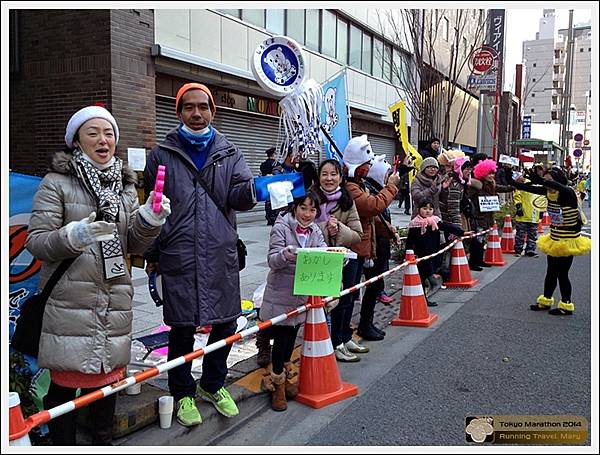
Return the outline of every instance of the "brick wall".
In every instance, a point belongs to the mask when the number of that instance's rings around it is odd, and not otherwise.
[[[121,157],[126,161],[127,157],[127,147],[134,147],[150,149],[155,145],[156,108],[155,103],[155,73],[154,64],[150,50],[154,40],[154,13],[150,10],[143,10],[130,9],[126,10],[111,10],[110,15],[111,43],[111,62],[112,112],[119,124],[120,132],[120,140],[118,148]]]
[[[64,138],[65,126],[72,113],[84,106],[103,101],[110,110],[110,18],[108,10],[18,10],[15,23],[11,22],[10,36],[18,50],[18,72],[10,71],[9,94],[9,128],[10,132],[9,147],[9,166],[13,170],[31,174],[44,175],[52,153],[64,149]]]
[[[64,149],[64,135],[66,124],[73,113],[82,107],[101,102],[113,113],[119,125],[121,139],[116,149],[125,160],[127,147],[153,147],[155,139],[155,71],[149,48],[154,42],[154,20],[152,10],[16,10],[16,21],[11,21],[10,37],[18,52],[17,64],[11,67],[9,87],[10,137],[9,167],[13,170],[29,174],[44,175],[50,158],[55,152]]]

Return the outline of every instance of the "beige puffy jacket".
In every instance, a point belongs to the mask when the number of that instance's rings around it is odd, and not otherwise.
[[[82,252],[73,249],[67,240],[65,227],[69,222],[81,220],[97,209],[95,199],[75,172],[71,153],[58,152],[55,156],[49,173],[44,177],[34,198],[26,247],[31,254],[43,262],[39,286],[40,290],[63,259],[77,257],[54,288],[46,304],[39,350],[38,366],[60,371],[77,371],[88,374],[107,373],[118,367],[126,366],[130,358],[133,286],[129,273],[105,282],[99,241]],[[117,225],[124,252],[142,254],[160,232],[160,227],[151,227],[142,222],[138,213],[138,199],[134,184],[137,176],[124,165],[123,172],[123,188]]]

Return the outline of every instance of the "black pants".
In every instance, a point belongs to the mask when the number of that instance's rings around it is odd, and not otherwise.
[[[331,336],[333,347],[337,347],[339,344],[348,342],[352,337],[351,323],[354,305],[354,298],[358,291],[356,291],[340,298],[338,305],[331,311]],[[344,267],[342,280],[343,284],[343,289],[347,289],[359,283],[361,278],[364,259],[360,258],[358,259],[349,259],[348,264]]]
[[[200,386],[209,393],[214,393],[223,387],[228,370],[226,361],[232,346],[229,345],[207,354],[203,358]],[[182,365],[168,371],[168,379],[169,389],[174,398],[175,402],[187,396],[196,397],[196,384],[191,373],[191,362],[187,362]],[[193,351],[195,327],[172,327],[169,333],[168,361]],[[235,320],[228,323],[212,325],[212,329],[207,344],[211,344],[234,334],[237,327]]]
[[[408,213],[410,213],[411,209],[410,194],[410,190],[408,189],[401,189],[398,193],[398,198],[399,202],[398,207],[401,208],[403,203],[404,203],[404,211]]]
[[[560,288],[561,300],[566,303],[571,302],[572,287],[568,276],[573,260],[573,256],[563,257],[559,257],[547,256],[547,271],[544,284],[544,297],[548,298],[552,297],[557,285],[557,281]]]
[[[115,413],[116,401],[116,395],[113,394],[89,405],[92,441],[92,445],[111,445],[113,430],[113,418]],[[49,433],[54,445],[58,445],[71,446],[76,445],[76,431],[77,411],[71,411],[48,422]],[[76,397],[77,388],[63,387],[51,381],[47,395],[43,398],[44,408],[47,410],[72,400]],[[82,396],[98,389],[81,389]]]
[[[377,302],[377,298],[385,289],[384,279],[380,279],[373,283],[366,286],[361,305],[361,310],[359,326],[362,330],[368,330],[373,321],[374,311]],[[363,268],[363,272],[366,280],[381,274],[389,269],[389,260],[391,256],[390,247],[391,249],[390,240],[382,237],[376,238],[376,256],[373,267],[369,268]]]
[[[289,326],[277,325],[270,327],[270,333],[273,337],[274,341],[272,348],[272,372],[275,374],[282,374],[284,367],[284,363],[289,362],[291,358],[300,324],[293,326]]]
[[[468,261],[470,266],[478,266],[484,263],[484,241],[482,237],[473,238],[469,242],[469,248],[470,252]]]
[[[277,217],[279,211],[278,210],[274,210],[273,211],[272,206],[270,201],[266,201],[265,204],[265,216],[268,225],[273,225]]]

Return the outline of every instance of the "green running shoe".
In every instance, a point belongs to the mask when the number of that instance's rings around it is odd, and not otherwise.
[[[239,414],[239,411],[236,404],[227,390],[223,387],[213,394],[206,391],[198,385],[197,391],[201,398],[213,404],[218,412],[227,417],[233,417]]]
[[[195,402],[192,397],[187,396],[181,399],[177,403],[177,419],[180,424],[187,427],[194,426],[202,423],[202,418],[198,410]]]

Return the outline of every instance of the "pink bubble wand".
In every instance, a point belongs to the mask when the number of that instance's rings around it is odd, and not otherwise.
[[[154,189],[154,197],[152,206],[154,213],[159,213],[161,209],[161,205],[163,193],[165,179],[166,173],[166,167],[163,165],[159,165],[158,167],[156,179]]]

